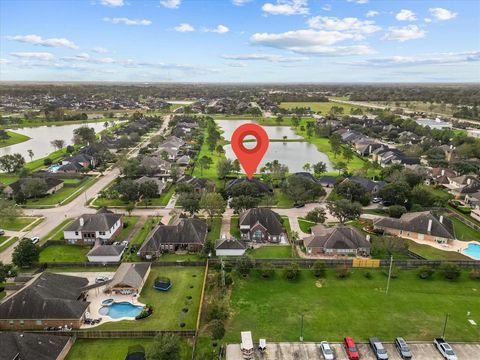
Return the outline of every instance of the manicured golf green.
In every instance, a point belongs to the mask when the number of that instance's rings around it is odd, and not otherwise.
[[[273,279],[265,280],[256,272],[251,273],[247,278],[235,277],[231,299],[231,318],[228,322],[226,342],[238,341],[240,331],[251,330],[254,339],[265,338],[269,341],[298,341],[300,334],[301,318],[304,314],[304,336],[306,341],[317,341],[325,339],[332,341],[340,341],[346,334],[364,342],[371,336],[379,336],[382,340],[391,341],[397,336],[402,336],[408,339],[431,341],[435,336],[441,336],[446,313],[450,314],[445,336],[451,341],[477,341],[480,337],[480,328],[469,323],[468,318],[480,323],[479,298],[480,282],[469,279],[465,272],[458,281],[451,282],[444,280],[436,273],[431,280],[420,280],[414,270],[401,270],[398,277],[391,280],[389,294],[384,294],[388,278],[378,270],[370,270],[373,276],[370,280],[364,277],[366,270],[354,269],[349,278],[342,280],[336,278],[333,270],[329,270],[325,280],[319,281],[308,270],[304,270],[297,281],[288,281],[283,278],[281,272],[277,271]]]

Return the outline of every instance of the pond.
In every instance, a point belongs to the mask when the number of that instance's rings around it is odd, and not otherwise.
[[[277,160],[281,163],[287,165],[290,173],[304,171],[302,168],[305,163],[313,164],[321,161],[325,163],[327,167],[327,171],[334,171],[333,166],[327,155],[317,150],[316,146],[308,142],[270,142],[269,147],[259,167],[263,166],[268,162],[272,162],[273,160]],[[224,148],[226,153],[226,157],[230,159],[235,159],[236,157],[230,145],[226,145]]]
[[[289,139],[302,139],[302,137],[297,134],[288,126],[263,126],[268,135],[270,139],[283,139],[284,135]],[[230,141],[232,135],[235,129],[241,125],[247,123],[256,123],[256,120],[215,120],[216,123],[221,127],[224,132],[222,135],[226,140]]]
[[[64,140],[66,145],[72,144],[73,130],[86,125],[93,128],[98,132],[104,129],[103,122],[91,122],[93,123],[52,126],[26,127],[25,128],[13,129],[16,133],[23,134],[30,137],[31,139],[27,141],[6,147],[0,148],[0,156],[8,154],[19,153],[24,157],[26,162],[45,157],[55,150],[50,143],[53,140],[59,139]],[[33,159],[28,156],[28,150],[32,150],[34,154]]]

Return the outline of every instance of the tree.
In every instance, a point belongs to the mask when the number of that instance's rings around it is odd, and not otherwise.
[[[180,194],[178,198],[177,203],[183,210],[187,212],[192,216],[197,212],[200,210],[200,197],[192,193],[188,193],[184,192]]]
[[[146,205],[150,199],[155,197],[158,196],[158,188],[157,184],[153,181],[149,180],[139,184],[138,189],[139,195],[144,201]]]
[[[260,202],[260,198],[252,196],[246,195],[239,195],[241,196],[232,197],[230,201],[230,206],[234,211],[234,212],[238,214],[245,210],[252,208],[257,207]]]
[[[30,159],[30,161],[33,161],[34,154],[33,150],[29,149],[30,150],[27,150],[28,155]]]
[[[22,168],[25,163],[25,160],[21,154],[15,153],[13,154],[8,154],[0,157],[0,169],[1,169],[8,173],[12,173]]]
[[[236,268],[239,273],[244,276],[248,275],[253,267],[253,263],[251,259],[247,256],[243,256],[239,258],[238,258],[236,262]]]
[[[284,277],[288,280],[292,281],[297,279],[300,274],[300,266],[296,263],[291,263],[287,265],[283,273]]]
[[[291,119],[291,121],[294,127],[298,127],[298,126],[300,123],[300,119],[298,115],[293,115]]]
[[[322,261],[315,261],[315,262],[312,267],[312,272],[315,277],[325,277],[326,271],[326,267],[324,262]]]
[[[262,263],[260,267],[260,272],[262,277],[265,278],[272,278],[274,275],[275,270],[274,269],[273,265],[270,263]]]
[[[419,278],[424,279],[426,279],[431,278],[435,271],[431,266],[428,266],[427,265],[419,267],[417,271]]]
[[[7,278],[10,278],[16,276],[16,272],[13,270],[13,266],[10,264],[6,264],[4,265],[0,260],[0,284],[5,282]]]
[[[23,194],[28,198],[32,197],[36,199],[36,198],[45,194],[48,188],[45,179],[41,178],[26,178],[22,180],[22,181],[20,189]]]
[[[313,165],[313,170],[315,174],[321,174],[326,172],[327,168],[325,163],[323,162],[319,162]]]
[[[305,163],[302,168],[307,172],[310,172],[311,168],[311,164],[307,163]]]
[[[5,141],[11,138],[11,137],[5,130],[1,129],[0,130],[0,141],[4,142]]]
[[[241,169],[240,168],[240,164],[238,159],[235,159],[232,163],[232,167],[231,171],[235,173],[239,173]]]
[[[218,216],[222,215],[226,207],[226,203],[222,196],[218,193],[214,192],[210,192],[202,195],[200,202],[200,208],[206,211],[211,220],[214,216]]]
[[[348,180],[343,181],[335,186],[335,192],[339,195],[351,201],[356,201],[360,203],[365,206],[370,203],[370,196],[362,185],[354,181],[352,181]]]
[[[17,217],[22,216],[23,212],[21,208],[17,207],[15,203],[6,199],[0,198],[0,223],[10,222],[12,221]]]
[[[217,164],[217,168],[218,176],[219,179],[226,179],[226,177],[232,170],[232,161],[229,159],[220,159]]]
[[[127,204],[125,208],[125,209],[130,217],[131,215],[131,214],[135,208],[135,203],[131,202],[132,203]]]
[[[325,191],[321,185],[301,175],[292,175],[286,179],[283,187],[286,194],[291,198],[298,202],[303,203],[309,201],[313,201],[317,199],[321,196],[325,195]]]
[[[209,169],[213,162],[211,158],[205,155],[198,161],[200,166],[201,172],[201,176],[203,176],[203,169]]]
[[[352,202],[343,198],[342,200],[339,200],[327,203],[327,207],[332,215],[339,219],[340,223],[344,223],[349,220],[354,220],[360,217],[362,210],[362,206],[357,202]]]
[[[353,159],[354,155],[353,151],[350,148],[346,147],[343,150],[342,155],[343,153],[343,157],[348,165],[352,159]]]
[[[154,338],[153,343],[150,347],[146,352],[146,360],[181,360],[180,345],[180,341],[178,336],[171,334],[159,334]]]
[[[341,151],[341,147],[342,141],[340,135],[336,134],[332,134],[329,139],[329,143],[330,145],[335,158]]]
[[[323,208],[319,207],[317,207],[312,210],[308,212],[305,218],[306,220],[317,223],[324,223],[326,219],[326,212]]]
[[[339,171],[339,174],[346,171],[347,167],[347,164],[344,162],[340,161],[336,163],[333,166],[334,169]]]
[[[82,126],[73,130],[73,134],[74,134],[73,140],[74,144],[79,145],[86,144],[90,144],[96,141],[96,137],[95,130],[86,126]]]
[[[407,210],[404,206],[400,205],[393,205],[388,208],[388,212],[390,217],[399,218],[405,213],[407,212]]]
[[[380,190],[380,195],[385,202],[394,205],[401,205],[405,206],[408,202],[409,197],[411,192],[410,188],[408,184],[404,182],[394,182],[387,185]]]
[[[56,139],[58,140],[52,140],[50,143],[55,150],[59,150],[64,148],[65,146],[65,141],[61,139]]]
[[[12,262],[18,267],[30,267],[34,262],[38,262],[39,258],[40,251],[38,246],[32,243],[31,239],[25,238],[20,240],[18,244],[15,248],[12,255]]]
[[[132,201],[138,200],[139,196],[139,193],[138,184],[133,181],[134,180],[128,179],[122,179],[119,183],[114,185],[114,189],[119,193],[122,200],[131,202]]]
[[[210,329],[212,337],[215,340],[219,340],[223,338],[225,334],[225,329],[224,324],[222,320],[216,319],[217,320],[213,320],[210,324]]]
[[[458,265],[454,263],[450,263],[446,262],[441,264],[439,270],[445,279],[451,280],[455,280],[459,278],[461,274],[461,270],[459,266]]]

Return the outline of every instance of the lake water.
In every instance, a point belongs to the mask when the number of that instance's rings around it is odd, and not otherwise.
[[[283,136],[287,136],[288,139],[302,139],[302,137],[297,134],[288,126],[263,126],[268,135],[270,139],[283,139]],[[222,135],[226,140],[230,141],[232,135],[235,129],[241,125],[247,123],[258,123],[254,120],[215,120],[217,124],[221,127],[224,132]]]
[[[0,148],[0,157],[7,154],[20,153],[28,163],[31,160],[27,153],[29,149],[34,152],[33,160],[45,157],[55,150],[50,143],[53,140],[61,139],[64,140],[66,145],[72,144],[73,130],[86,125],[93,128],[98,132],[104,129],[103,122],[92,122],[94,123],[53,126],[28,127],[16,129],[12,129],[12,131],[28,136],[32,139],[18,144]]]

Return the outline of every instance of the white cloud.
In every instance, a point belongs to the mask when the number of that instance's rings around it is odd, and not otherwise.
[[[7,59],[1,58],[0,59],[0,64],[7,64],[11,63],[11,61]]]
[[[426,31],[422,30],[416,25],[409,25],[404,27],[389,27],[387,32],[382,39],[384,40],[397,41],[404,42],[405,41],[417,39],[425,37]]]
[[[413,11],[407,9],[403,9],[401,10],[396,15],[396,19],[399,21],[413,21],[417,20],[416,15]]]
[[[53,54],[46,52],[13,52],[15,53],[10,53],[10,55],[17,58],[28,59],[46,61],[50,61],[55,59],[55,57]]]
[[[371,10],[366,13],[366,17],[374,17],[380,14],[378,13],[380,12],[373,10]]]
[[[175,31],[184,33],[187,32],[191,32],[195,31],[194,27],[191,25],[187,23],[183,23],[175,27],[174,28]]]
[[[327,11],[331,11],[332,7],[330,4],[325,4],[322,8],[322,10]]]
[[[109,51],[108,49],[101,47],[96,47],[91,51],[93,51],[100,54],[108,53]]]
[[[289,50],[293,52],[302,54],[329,55],[333,56],[338,55],[348,55],[371,54],[375,52],[373,49],[365,45],[343,46],[329,47],[341,41],[356,39],[358,35],[335,31],[319,31],[308,29],[310,30],[302,30],[290,31],[276,34],[272,33],[256,33],[249,40],[254,44],[275,48]]]
[[[317,16],[310,18],[307,22],[310,27],[316,29],[320,29],[334,31],[352,31],[350,32],[369,34],[381,30],[381,27],[377,26],[373,20],[367,20],[363,21],[357,18],[351,17],[340,19],[336,17],[330,17]]]
[[[145,19],[131,19],[123,17],[119,18],[112,18],[107,17],[103,18],[104,21],[109,22],[115,24],[136,25],[146,26],[151,25],[152,21]]]
[[[428,23],[432,22],[432,19],[428,18],[424,18],[424,20],[427,24]]]
[[[181,0],[164,0],[160,1],[160,4],[165,7],[171,9],[178,9],[181,4]]]
[[[100,58],[93,58],[87,53],[81,53],[71,57],[65,57],[61,58],[61,60],[69,62],[83,62],[99,64],[112,64],[117,62],[112,58],[108,57]]]
[[[242,6],[252,1],[253,0],[232,0],[232,3],[237,6]]]
[[[433,17],[437,20],[442,21],[449,20],[455,18],[458,14],[459,13],[453,12],[444,8],[430,8],[429,11]]]
[[[124,0],[100,0],[100,4],[105,6],[114,7],[120,7],[125,5]]]
[[[308,2],[307,0],[277,0],[275,4],[271,3],[265,3],[262,7],[262,9],[265,13],[273,15],[306,15],[309,13]]]
[[[206,32],[211,32],[215,33],[222,34],[229,32],[230,30],[227,26],[219,24],[216,28],[212,29],[204,28],[203,31]]]
[[[347,2],[354,2],[358,4],[367,4],[368,2],[368,0],[347,0]]]
[[[222,58],[230,60],[241,61],[258,61],[279,62],[296,62],[308,60],[308,57],[289,57],[280,55],[272,54],[244,54],[242,55],[223,55]]]
[[[47,38],[45,39],[38,35],[30,34],[31,35],[26,35],[6,36],[6,39],[9,40],[27,43],[43,46],[50,47],[60,47],[74,49],[79,48],[73,42],[65,38]]]

